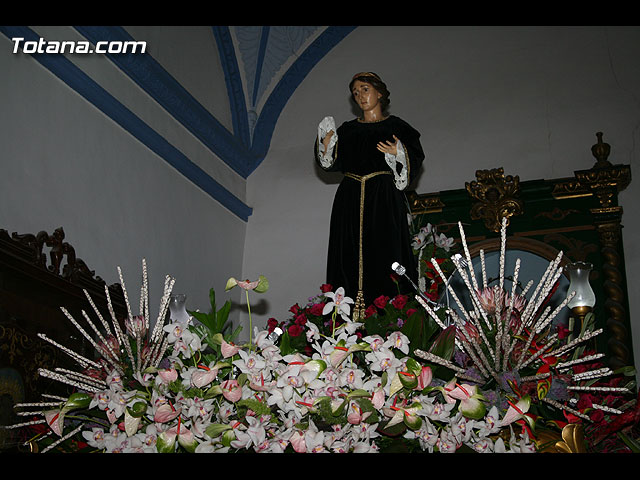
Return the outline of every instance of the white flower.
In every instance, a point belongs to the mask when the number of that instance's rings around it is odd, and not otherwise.
[[[396,358],[392,351],[383,346],[383,347],[375,351],[368,353],[365,357],[370,364],[369,366],[371,370],[376,371],[389,372],[389,377],[392,378],[396,370],[402,367],[402,362]]]
[[[233,365],[237,366],[242,373],[250,374],[254,374],[264,369],[266,365],[265,360],[258,353],[254,351],[250,352],[246,352],[245,350],[239,350],[238,353],[241,358],[233,362]]]
[[[377,350],[384,345],[385,341],[386,340],[379,335],[372,335],[370,336],[364,337],[363,340],[368,343],[373,351]]]
[[[404,334],[399,331],[395,331],[390,334],[387,339],[383,344],[384,347],[389,348],[394,348],[400,351],[405,354],[408,354],[409,350],[409,340]]]
[[[347,387],[353,390],[356,389],[361,389],[364,385],[363,380],[365,373],[361,370],[354,368],[346,368],[341,372],[339,376],[338,385],[342,387]]]
[[[437,235],[435,240],[436,246],[443,249],[448,252],[455,242],[453,238],[450,238],[443,234],[438,234],[440,235]]]
[[[335,309],[341,315],[343,319],[347,320],[350,313],[350,308],[349,304],[354,303],[352,298],[345,296],[345,291],[343,287],[339,287],[335,292],[328,292],[324,295],[331,300],[325,304],[322,314],[325,315],[331,312]]]
[[[451,410],[455,407],[455,403],[442,403],[436,402],[434,403],[423,403],[422,411],[424,415],[433,421],[447,422],[450,416]]]
[[[441,431],[440,436],[436,444],[436,445],[441,453],[454,453],[460,445],[455,437],[449,429],[445,429]]]
[[[306,449],[307,453],[320,453],[326,451],[324,444],[324,432],[318,430],[314,423],[310,419],[309,427],[306,431],[304,437],[305,442],[307,450]]]
[[[93,428],[89,431],[86,430],[82,432],[82,435],[87,442],[90,446],[99,449],[103,449],[105,446],[105,434],[103,428]]]
[[[439,436],[437,429],[434,426],[428,419],[424,419],[421,427],[417,431],[407,430],[404,438],[413,439],[417,439],[422,449],[432,453],[437,442],[438,442]]]
[[[500,423],[499,414],[498,410],[496,406],[492,406],[488,413],[484,417],[483,421],[476,422],[476,427],[478,428],[477,433],[480,437],[486,437],[492,434],[499,432],[500,428]]]

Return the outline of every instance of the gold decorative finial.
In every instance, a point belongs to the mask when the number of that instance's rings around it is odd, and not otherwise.
[[[591,147],[592,154],[593,154],[597,161],[593,168],[602,168],[611,166],[611,163],[607,160],[610,153],[610,145],[602,141],[603,132],[597,132],[596,135],[598,142]]]

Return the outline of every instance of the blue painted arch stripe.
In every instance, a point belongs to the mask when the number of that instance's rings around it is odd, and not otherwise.
[[[236,197],[223,186],[211,177],[176,148],[66,58],[62,55],[56,54],[43,54],[33,53],[31,56],[84,98],[95,106],[151,150],[165,160],[200,188],[245,222],[252,213],[252,209]],[[20,37],[28,41],[38,41],[40,36],[28,27],[16,26],[0,26],[0,31],[9,38]]]
[[[241,138],[233,135],[149,54],[108,54],[104,54],[206,146],[231,168],[243,178],[247,178],[255,161],[253,152],[243,143]],[[94,44],[100,41],[135,41],[127,31],[118,26],[76,26],[75,29]]]

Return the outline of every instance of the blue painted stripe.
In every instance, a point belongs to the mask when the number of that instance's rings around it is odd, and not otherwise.
[[[246,179],[255,161],[252,151],[228,130],[152,57],[148,54],[105,54],[112,61],[206,146],[239,175]],[[93,43],[100,41],[136,41],[120,26],[76,26],[75,29]]]
[[[71,62],[62,55],[56,54],[43,54],[33,53],[32,57],[127,131],[151,150],[169,163],[200,188],[244,221],[247,221],[253,210],[216,181],[139,118]],[[40,36],[28,27],[12,26],[0,26],[0,31],[9,38],[21,37],[28,41],[38,41]]]
[[[223,70],[231,111],[234,134],[243,144],[245,147],[250,148],[251,140],[247,110],[240,71],[236,57],[232,38],[228,27],[224,26],[213,26],[212,28],[218,49],[219,55]]]
[[[334,26],[328,28],[303,52],[282,77],[270,95],[262,110],[255,127],[252,148],[257,160],[253,165],[250,173],[254,171],[267,154],[276,123],[285,105],[295,90],[317,63],[336,45],[355,29],[355,26]]]
[[[260,82],[264,61],[265,56],[267,48],[269,35],[270,27],[266,26],[262,26],[262,31],[258,53],[254,81],[253,91],[252,106],[255,107],[258,93],[260,88]]]

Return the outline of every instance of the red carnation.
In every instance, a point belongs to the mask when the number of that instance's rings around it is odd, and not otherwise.
[[[415,309],[411,308],[413,309],[408,309],[406,312],[407,318],[411,317],[413,314],[417,312],[417,309]]]
[[[307,320],[306,316],[304,314],[300,314],[295,317],[295,324],[302,326],[306,324]]]

